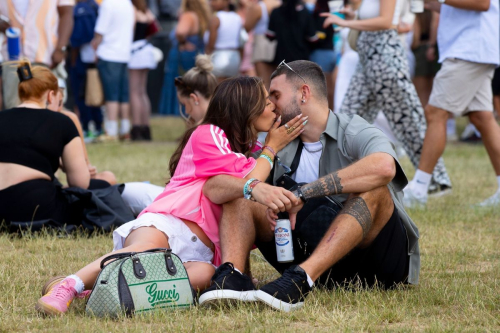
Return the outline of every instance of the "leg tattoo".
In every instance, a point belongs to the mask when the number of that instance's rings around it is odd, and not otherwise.
[[[372,217],[367,205],[363,198],[359,197],[356,197],[347,201],[345,205],[340,214],[347,214],[353,216],[361,226],[363,231],[363,237],[365,237],[370,229],[372,225]]]

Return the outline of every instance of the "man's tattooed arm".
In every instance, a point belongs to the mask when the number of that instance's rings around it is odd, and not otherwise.
[[[344,207],[339,214],[339,215],[343,214],[347,214],[353,216],[361,226],[363,233],[363,237],[365,237],[371,228],[372,224],[372,217],[367,205],[363,198],[359,197],[354,197],[356,198],[351,199],[346,202]]]
[[[322,177],[315,181],[305,185],[301,187],[301,189],[305,199],[307,199],[329,195],[341,194],[343,189],[341,182],[341,178],[339,177],[338,172],[335,172]]]

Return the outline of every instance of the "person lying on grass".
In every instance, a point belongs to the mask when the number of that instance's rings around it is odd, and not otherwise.
[[[212,285],[200,295],[199,305],[217,304],[222,301],[239,300],[243,294],[252,292],[254,287],[246,282],[250,279],[245,273],[246,261],[254,243],[272,266],[283,274],[280,278],[265,285],[255,292],[255,298],[274,308],[289,311],[300,308],[315,282],[330,287],[358,281],[363,285],[389,287],[402,283],[418,283],[420,260],[417,228],[403,208],[401,192],[407,181],[389,139],[378,129],[357,115],[334,114],[328,107],[327,92],[324,74],[318,65],[309,61],[295,61],[287,64],[283,61],[271,77],[270,98],[276,105],[276,111],[285,122],[302,114],[308,116],[308,124],[299,137],[278,153],[279,163],[273,170],[269,183],[281,185],[284,174],[300,185],[292,193],[301,199],[298,205],[292,202],[293,206],[279,205],[279,212],[288,211],[292,229],[294,262],[278,263],[273,233],[277,218],[276,209],[241,198],[233,200],[234,194],[241,192],[245,181],[229,175],[219,175],[208,180],[204,189],[207,196],[212,202],[224,203],[219,230],[223,264],[218,267],[212,279]],[[331,208],[329,202],[340,202]]]
[[[301,134],[308,119],[298,114],[286,124],[292,131],[279,127],[280,119],[275,112],[275,105],[269,100],[269,96],[261,80],[257,78],[240,77],[227,80],[219,84],[209,105],[206,116],[200,125],[187,131],[171,158],[169,167],[172,176],[163,193],[134,220],[115,230],[113,234],[114,252],[138,252],[155,248],[169,248],[180,257],[186,268],[191,284],[195,290],[201,291],[208,287],[215,267],[221,264],[218,226],[222,202],[214,203],[208,200],[203,192],[205,183],[210,177],[223,174],[242,179],[248,185],[246,195],[273,209],[285,205],[298,205],[297,199],[290,191],[268,185],[263,182],[269,175],[272,168],[275,154]],[[108,253],[70,276],[52,279],[43,287],[42,296],[36,304],[36,309],[44,314],[55,315],[65,313],[73,298],[87,289],[91,289],[100,271],[100,262]],[[256,147],[257,132],[270,132],[259,158],[248,157]],[[244,193],[240,191],[227,200],[232,200],[243,197]]]

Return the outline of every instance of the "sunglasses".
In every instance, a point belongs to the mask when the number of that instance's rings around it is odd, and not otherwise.
[[[279,166],[283,168],[287,174],[291,172],[292,170],[291,168],[281,162],[280,158],[277,156],[276,155],[275,160]]]
[[[285,66],[291,71],[298,76],[303,80],[305,84],[307,84],[306,80],[299,74],[288,65],[285,61],[284,59],[278,66],[277,68],[279,69],[280,67]]]
[[[191,93],[195,91],[189,86],[185,83],[182,76],[176,76],[174,80],[174,85],[178,88],[180,88],[188,91],[188,93]]]

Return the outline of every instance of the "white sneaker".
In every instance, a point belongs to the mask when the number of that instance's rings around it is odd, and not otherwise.
[[[417,195],[413,189],[411,188],[411,184],[410,184],[403,189],[404,194],[403,203],[406,208],[425,208],[427,202],[428,196],[424,194],[425,195]]]
[[[495,194],[477,205],[477,206],[481,207],[485,207],[500,206],[500,188]]]

